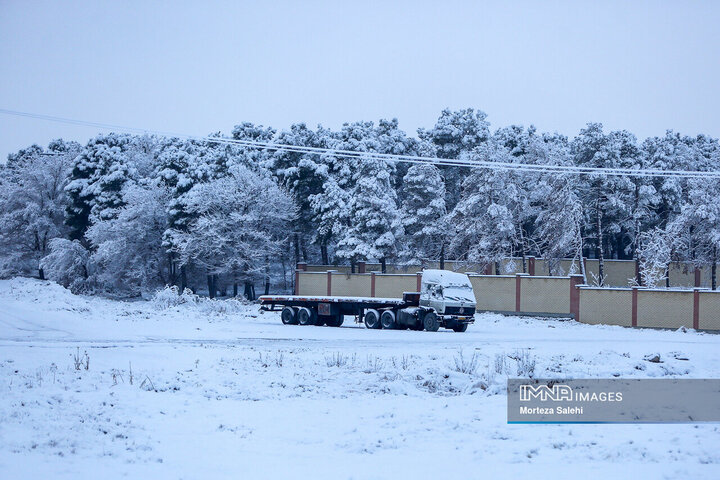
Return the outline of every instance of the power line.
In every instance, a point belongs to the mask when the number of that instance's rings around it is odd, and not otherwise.
[[[376,152],[362,152],[351,150],[303,146],[219,137],[195,136],[186,134],[95,122],[5,109],[0,109],[0,114],[30,118],[79,126],[87,126],[119,132],[141,134],[150,134],[163,137],[178,138],[203,142],[232,144],[249,148],[310,154],[329,155],[338,157],[374,159],[386,161],[419,164],[426,164],[496,170],[561,174],[648,177],[706,178],[720,178],[720,171],[694,171],[627,168],[592,167],[575,165],[558,165],[487,161],[468,159],[449,159],[408,155],[387,154]]]

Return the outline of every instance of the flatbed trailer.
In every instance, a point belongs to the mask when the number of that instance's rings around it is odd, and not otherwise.
[[[392,298],[325,296],[277,295],[264,295],[259,298],[264,310],[275,311],[277,306],[282,306],[283,315],[281,316],[283,323],[289,324],[341,326],[346,315],[355,316],[359,324],[363,321],[364,313],[371,310],[381,312],[387,310],[399,309],[418,305],[417,299],[420,294],[413,292],[408,292],[403,295],[403,299]],[[294,318],[290,314],[288,307],[294,310]],[[310,309],[309,315],[305,315],[305,310],[300,309]],[[303,316],[299,316],[302,311]]]
[[[446,271],[431,270],[423,272],[422,292],[404,292],[402,298],[295,295],[264,295],[259,298],[262,310],[275,311],[280,307],[282,323],[289,325],[326,325],[336,327],[343,325],[345,315],[354,316],[356,323],[364,323],[368,329],[406,329],[436,331],[441,327],[451,329],[458,332],[464,332],[469,324],[474,322],[475,302],[472,287],[466,275]]]

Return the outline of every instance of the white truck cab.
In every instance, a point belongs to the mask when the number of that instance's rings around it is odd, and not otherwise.
[[[473,288],[468,276],[464,274],[445,270],[424,270],[422,273],[420,299],[420,306],[430,307],[440,316],[473,316],[476,308],[476,300]]]

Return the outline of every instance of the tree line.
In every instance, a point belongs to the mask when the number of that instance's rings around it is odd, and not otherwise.
[[[218,133],[202,140],[111,133],[95,136],[85,145],[56,139],[45,148],[34,145],[10,155],[0,170],[0,276],[31,275],[52,279],[76,291],[138,296],[169,284],[216,294],[255,296],[255,285],[267,292],[271,287],[288,290],[295,262],[355,265],[359,260],[419,264],[448,258],[493,266],[500,274],[504,258],[533,255],[547,259],[553,274],[562,274],[560,258],[575,258],[572,268],[584,274],[582,257],[600,259],[599,277],[587,280],[603,285],[603,259],[635,259],[639,266],[638,284],[661,283],[671,262],[679,261],[711,269],[713,289],[720,238],[720,184],[716,179],[558,173],[403,162],[375,157],[377,153],[516,164],[671,170],[716,171],[720,162],[719,140],[703,135],[691,137],[672,132],[640,141],[627,130],[605,132],[601,124],[590,123],[573,138],[515,125],[492,130],[484,112],[467,109],[443,111],[432,129],[419,129],[415,137],[401,130],[396,119],[344,124],[339,130],[296,124],[284,131],[245,122],[235,127],[228,138]],[[227,142],[224,138],[328,149],[324,151],[301,152],[257,147]],[[338,154],[341,149],[361,153],[353,156]]]

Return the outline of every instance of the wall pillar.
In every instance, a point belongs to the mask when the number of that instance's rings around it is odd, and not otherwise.
[[[521,304],[521,280],[524,275],[525,274],[518,274],[520,273],[516,274],[515,303],[515,310],[516,312],[520,312]]]
[[[358,273],[364,274],[365,272],[366,274],[366,262],[364,261],[358,261],[357,264],[358,269]]]
[[[698,288],[694,288],[693,293],[693,329],[698,330],[699,328],[699,316],[700,310],[699,293],[700,293]]]
[[[416,290],[417,292],[421,292],[421,286],[422,272],[417,272],[416,277]]]
[[[296,264],[296,268],[299,270],[303,271],[307,271],[307,268],[308,266],[306,262],[299,262]]]
[[[371,297],[375,297],[376,295],[376,274],[375,272],[371,272]]]
[[[328,270],[327,273],[327,294],[328,296],[332,295],[332,275],[334,271],[332,270]]]
[[[530,276],[535,276],[535,262],[536,258],[533,256],[529,256],[527,260],[528,260],[528,272]]]
[[[638,287],[632,287],[632,313],[631,324],[633,327],[637,327],[638,311]]]
[[[581,275],[570,275],[570,312],[573,316],[576,321],[580,321],[580,290],[579,285],[584,284],[584,277]]]
[[[300,293],[299,280],[300,282],[300,274],[301,270],[299,268],[295,270],[294,295],[299,295]]]
[[[695,266],[694,273],[694,287],[696,287],[696,288],[701,286],[701,272],[700,268],[696,267]]]

